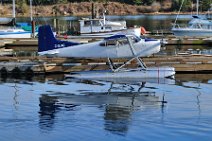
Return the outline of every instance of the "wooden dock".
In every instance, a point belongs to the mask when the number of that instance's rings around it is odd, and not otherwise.
[[[103,59],[98,59],[94,60],[90,59],[79,59],[57,58],[35,57],[0,57],[0,70],[1,74],[10,73],[22,73],[27,74],[31,73],[36,74],[61,73],[67,73],[77,71],[101,70],[107,69],[109,68],[107,64],[106,63],[107,60]],[[185,55],[181,56],[154,56],[146,58],[143,58],[143,60],[146,64],[148,66],[160,67],[161,66],[170,66],[175,68],[176,69],[176,73],[212,73],[212,56],[200,55]],[[116,64],[120,64],[126,61],[127,60],[121,59],[118,59],[114,60],[115,65]],[[132,68],[136,66],[136,62],[132,62],[132,63],[126,66]]]

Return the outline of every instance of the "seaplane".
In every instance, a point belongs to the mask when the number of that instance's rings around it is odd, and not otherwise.
[[[78,58],[89,58],[96,59],[103,58],[107,59],[108,64],[110,69],[106,70],[96,71],[85,71],[70,73],[65,76],[68,77],[82,79],[102,80],[107,79],[135,78],[136,79],[165,78],[174,76],[175,72],[175,69],[171,67],[147,67],[141,58],[149,56],[160,51],[161,44],[161,40],[151,39],[143,39],[135,35],[131,34],[116,34],[98,41],[84,44],[76,42],[66,41],[56,39],[50,26],[48,24],[43,26],[39,27],[38,36],[38,54],[42,56],[44,55],[47,56],[65,57]],[[124,58],[129,60],[118,66],[113,63],[112,59],[116,59],[119,58]],[[135,59],[139,67],[135,68],[126,68],[126,65],[132,62]]]

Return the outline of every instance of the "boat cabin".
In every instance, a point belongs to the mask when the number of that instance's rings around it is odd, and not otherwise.
[[[126,21],[108,21],[103,18],[91,19],[85,18],[75,22],[71,22],[70,25],[70,33],[84,34],[95,33],[102,33],[107,32],[120,31],[128,28],[126,26]]]
[[[189,22],[188,26],[191,28],[200,29],[212,29],[212,22],[209,20],[203,19],[196,17],[195,17]]]

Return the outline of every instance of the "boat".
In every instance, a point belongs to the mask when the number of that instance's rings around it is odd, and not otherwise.
[[[7,27],[7,28],[0,29],[0,38],[29,38],[33,37],[32,31],[27,31],[20,27],[12,26],[11,27]],[[15,0],[13,0],[13,16],[15,20]],[[30,7],[32,3],[32,0],[30,0]],[[36,32],[34,36],[36,36],[37,33]],[[31,19],[32,21],[32,16]]]
[[[0,29],[0,38],[31,38],[31,33],[32,35],[31,31],[25,31],[24,29],[14,28],[10,28],[6,29]]]
[[[188,22],[188,26],[186,27],[182,27],[176,23],[178,16],[177,17],[175,21],[174,25],[171,30],[172,30],[173,34],[178,37],[178,36],[181,37],[185,36],[194,37],[211,37],[212,35],[212,21],[206,18],[201,18],[199,15],[199,10],[198,12],[199,6],[199,0],[197,0],[197,10],[196,15],[192,16],[192,19]],[[182,5],[181,6],[182,8]]]
[[[15,19],[16,18],[0,18],[0,26],[14,26],[16,24]]]
[[[15,0],[13,0],[13,5],[12,10],[13,8],[12,13],[12,18],[1,18],[0,21],[0,26],[15,26],[16,22],[15,15]]]
[[[70,28],[68,32],[67,33],[67,38],[75,38],[73,37],[80,38],[78,37],[84,38],[88,37],[89,38],[102,38],[110,36],[123,32],[133,33],[137,35],[138,36],[140,36],[141,33],[139,32],[141,31],[140,27],[131,28],[127,28],[126,23],[126,21],[112,21],[106,20],[105,14],[103,12],[103,17],[95,18],[83,18],[77,21],[74,21],[70,22]]]
[[[91,71],[88,73],[77,73],[72,75],[73,77],[83,79],[109,78],[163,78],[173,76],[175,72],[174,68],[170,67],[165,68],[161,67],[153,68],[147,68],[145,64],[140,57],[146,57],[151,55],[160,51],[161,44],[161,40],[151,39],[143,39],[135,35],[129,34],[131,35],[125,34],[119,34],[107,37],[99,41],[84,44],[76,42],[66,41],[59,40],[55,38],[51,28],[49,25],[39,27],[38,35],[38,54],[44,56],[42,55],[54,57],[89,58],[97,59],[102,58],[106,58],[109,65],[110,71],[101,72],[97,73],[92,73]],[[119,66],[114,65],[113,60],[117,58],[126,58],[129,60]],[[138,64],[138,68],[134,69],[135,68],[131,69],[125,68],[127,63],[128,64],[133,61],[134,59]]]

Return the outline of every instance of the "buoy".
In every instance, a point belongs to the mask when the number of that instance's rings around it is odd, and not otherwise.
[[[140,31],[142,35],[146,34],[146,31],[144,27],[141,27],[141,31]]]

